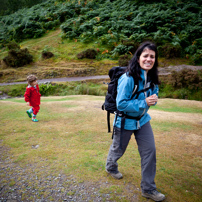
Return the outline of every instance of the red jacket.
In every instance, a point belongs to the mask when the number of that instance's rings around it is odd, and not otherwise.
[[[41,94],[39,92],[39,87],[37,83],[36,87],[37,88],[35,88],[31,86],[30,85],[26,87],[26,91],[24,95],[25,99],[25,101],[30,103],[30,106],[35,106],[40,105],[40,100]]]

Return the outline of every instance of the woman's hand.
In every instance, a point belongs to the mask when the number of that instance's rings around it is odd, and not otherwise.
[[[27,102],[27,106],[30,106],[29,102]]]
[[[152,106],[155,105],[158,100],[158,96],[155,94],[152,95],[146,98],[146,101],[148,106]]]

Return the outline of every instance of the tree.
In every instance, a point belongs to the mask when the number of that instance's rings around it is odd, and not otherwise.
[[[40,3],[47,1],[48,0],[33,0],[35,1],[31,0],[0,0],[0,16],[7,15],[15,12],[20,9],[28,7],[28,8]]]

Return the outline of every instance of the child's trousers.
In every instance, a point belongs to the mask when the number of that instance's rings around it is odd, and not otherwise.
[[[106,164],[106,169],[110,172],[118,173],[118,164],[117,162],[119,158],[123,155],[127,147],[130,140],[132,134],[134,133],[138,148],[141,159],[141,173],[142,177],[141,184],[142,192],[144,192],[156,189],[156,186],[154,180],[156,172],[156,151],[154,138],[152,129],[149,121],[146,124],[142,126],[139,130],[126,130],[124,129],[122,141],[122,149],[120,149],[120,137],[121,129],[119,128],[114,127],[113,143],[112,144],[109,150],[109,151]],[[127,161],[124,162],[127,164]]]
[[[35,106],[32,106],[33,114],[34,115],[36,116],[39,111],[40,107],[39,105]]]

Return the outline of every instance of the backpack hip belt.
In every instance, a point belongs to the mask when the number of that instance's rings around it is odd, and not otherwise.
[[[128,119],[133,119],[137,120],[137,129],[140,129],[140,124],[139,122],[141,118],[142,118],[144,114],[141,115],[137,117],[130,116],[126,114],[122,113],[124,112],[116,111],[118,112],[115,112],[116,117],[115,122],[115,124],[118,116],[122,118],[121,121],[121,127],[120,142],[120,149],[122,149],[122,147],[123,133],[125,122],[126,117]],[[113,140],[114,131],[112,134],[112,138]]]

